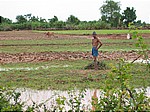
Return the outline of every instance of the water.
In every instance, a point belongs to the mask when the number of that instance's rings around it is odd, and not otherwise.
[[[20,71],[18,70],[29,71],[42,69],[55,68],[59,68],[63,67],[64,68],[71,67],[71,65],[62,65],[64,66],[56,65],[52,65],[50,66],[46,66],[32,67],[26,67],[12,68],[14,67],[10,68],[6,67],[8,68],[0,68],[0,71],[9,71],[13,70]]]
[[[150,64],[150,59],[145,60],[141,59],[134,61],[134,63],[139,63]],[[130,63],[133,61],[129,60],[130,61],[126,61]]]
[[[42,69],[55,68],[61,68],[61,67],[65,68],[72,67],[72,65],[52,65],[50,66],[46,66],[32,67],[24,67],[14,68],[10,68],[6,67],[8,68],[2,68],[1,66],[0,71],[9,71],[13,70],[20,71],[18,70],[29,71]],[[150,59],[146,60],[140,59],[138,60],[137,60],[133,63],[141,63],[148,64],[149,63],[150,65]],[[129,60],[127,62],[131,63],[133,61]]]
[[[30,106],[33,105],[33,101],[34,102],[38,105],[44,103],[47,109],[52,110],[57,106],[56,101],[57,98],[62,98],[63,96],[65,97],[67,102],[74,97],[74,98],[77,97],[80,99],[81,99],[81,103],[82,103],[80,108],[86,111],[87,110],[91,110],[92,108],[91,101],[92,103],[92,97],[98,97],[98,100],[101,94],[100,90],[88,89],[87,88],[85,92],[83,92],[84,94],[84,98],[80,98],[79,95],[80,97],[80,91],[78,90],[74,90],[74,92],[65,91],[53,90],[40,90],[24,89],[17,89],[16,91],[21,93],[21,97],[20,98],[23,103],[24,101],[26,106]],[[65,111],[67,111],[71,109],[70,107],[72,106],[68,106],[66,102],[65,104]],[[149,88],[148,86],[146,95],[149,97],[150,97],[150,86]],[[42,111],[44,107],[41,107],[40,110]]]
[[[74,91],[69,93],[69,91],[65,91],[53,90],[40,90],[24,89],[17,89],[16,92],[20,92],[21,93],[21,97],[20,98],[22,102],[26,102],[27,107],[28,106],[31,106],[33,103],[34,102],[38,105],[42,103],[44,103],[47,109],[53,110],[57,105],[56,103],[56,99],[61,97],[64,96],[67,100],[68,103],[70,98],[71,100],[74,97],[79,97],[80,91],[78,90],[74,90]],[[90,89],[86,90],[84,94],[84,98],[81,98],[81,101],[82,103],[80,108],[86,110],[90,110],[92,107],[91,103],[92,101],[92,96],[95,90],[94,89],[92,90],[93,89]],[[71,109],[69,105],[68,106],[66,102],[65,106],[65,110],[68,111],[70,109]],[[99,97],[100,94],[100,91],[96,91],[96,93]],[[44,107],[40,108],[42,110],[43,108]]]

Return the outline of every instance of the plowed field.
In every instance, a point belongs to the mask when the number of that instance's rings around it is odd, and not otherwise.
[[[69,60],[88,59],[92,59],[91,52],[87,51],[84,52],[80,51],[65,51],[55,52],[51,51],[45,52],[24,52],[14,53],[4,52],[2,49],[0,52],[0,63],[7,63],[34,62],[40,62],[54,60]],[[43,33],[28,31],[11,31],[9,32],[0,32],[0,47],[3,47],[14,46],[18,47],[23,46],[21,47],[30,46],[45,46],[56,45],[54,46],[60,45],[65,46],[70,45],[68,46],[84,44],[90,45],[90,43],[89,42],[81,43],[72,43],[64,44],[66,43],[54,44],[53,43],[47,44],[48,43],[39,44],[33,43],[13,44],[13,41],[11,44],[7,44],[2,41],[11,41],[22,40],[53,40],[51,41],[55,40],[62,39],[62,41],[66,39],[75,39],[91,39],[91,35],[68,35],[54,34],[54,36],[49,37],[47,36]],[[111,52],[105,51],[102,52],[101,50],[99,53],[99,60],[115,60],[121,58],[123,58],[127,60],[132,60],[138,57],[139,56],[137,52],[133,50],[134,51],[115,51]],[[120,39],[126,39],[126,35],[118,34],[109,34],[105,35],[97,35],[101,38],[99,39],[115,39],[113,40]],[[107,43],[103,43],[107,46],[111,46],[113,44],[118,44],[114,42],[110,43],[105,42]],[[143,34],[143,37],[146,38],[150,38],[150,34]],[[149,56],[150,58],[150,51],[148,51]],[[122,43],[125,44],[130,44],[128,43]]]

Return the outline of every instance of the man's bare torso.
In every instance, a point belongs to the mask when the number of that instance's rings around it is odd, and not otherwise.
[[[95,39],[92,39],[92,45],[93,47],[97,47],[99,43],[99,40],[97,38],[93,38]]]

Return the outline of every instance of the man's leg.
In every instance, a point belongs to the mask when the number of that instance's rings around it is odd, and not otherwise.
[[[95,57],[94,55],[94,69],[97,70],[98,70],[97,59],[96,55]]]

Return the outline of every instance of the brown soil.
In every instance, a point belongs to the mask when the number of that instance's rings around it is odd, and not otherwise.
[[[20,53],[14,54],[4,53],[0,53],[0,61],[1,65],[3,63],[12,63],[29,62],[41,62],[53,60],[72,60],[85,59],[92,60],[92,56],[90,52],[42,52],[40,53]],[[120,58],[124,58],[126,60],[133,60],[139,56],[140,55],[136,53],[138,52],[133,51],[127,52],[123,52],[119,51],[121,52],[99,52],[99,56],[98,59],[101,60],[118,60]],[[150,56],[150,50],[149,52],[149,58]]]
[[[14,54],[6,53],[1,53],[0,51],[0,64],[7,63],[12,63],[29,62],[41,62],[53,60],[73,60],[84,59],[88,59],[92,60],[92,57],[91,52],[49,52],[31,53],[18,53]],[[54,34],[54,36],[53,37],[49,37],[47,36],[43,33],[37,33],[30,31],[9,31],[5,32],[0,32],[0,40],[28,40],[45,39],[63,38],[89,38],[91,39],[90,35],[62,35]],[[137,52],[135,51],[126,52],[120,51],[116,51],[118,52],[99,52],[99,60],[116,60],[120,58],[124,58],[126,60],[132,60],[138,57],[139,56]],[[114,35],[98,35],[102,38],[123,39],[126,38],[126,35],[117,34]],[[144,37],[150,38],[150,34],[143,34]],[[149,56],[150,58],[150,51],[148,51]],[[6,45],[2,45],[0,46],[4,46]],[[43,45],[45,45],[44,43]]]

